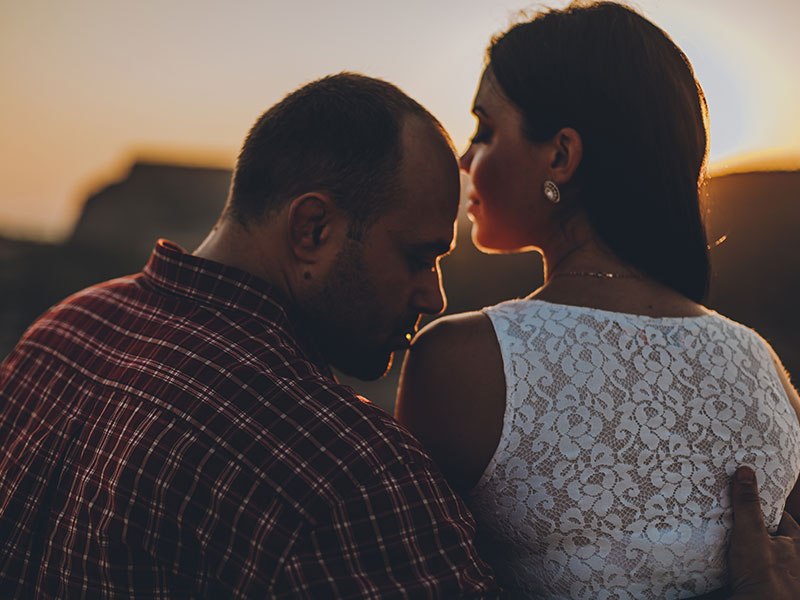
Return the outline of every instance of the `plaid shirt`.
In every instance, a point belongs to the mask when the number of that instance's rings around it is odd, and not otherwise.
[[[288,311],[266,283],[239,270],[194,257],[162,239],[142,273],[89,288],[65,300],[39,318],[0,367],[0,597],[74,598],[429,597],[496,597],[492,572],[475,553],[473,519],[417,442],[388,415],[339,384],[299,338]]]

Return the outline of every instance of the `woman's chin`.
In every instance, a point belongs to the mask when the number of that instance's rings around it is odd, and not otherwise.
[[[534,245],[513,243],[513,241],[488,235],[485,231],[483,231],[473,222],[471,236],[471,240],[476,249],[485,254],[506,254],[527,252],[534,251],[540,251],[538,247]]]
[[[481,235],[480,229],[474,224],[473,225],[471,239],[474,246],[481,252],[487,254],[499,254],[512,252],[515,250],[510,250],[497,243],[493,238],[485,235]]]
[[[466,211],[466,215],[469,221],[470,221],[474,224],[478,222],[479,216],[478,217],[479,209],[479,204],[476,202],[470,199],[467,204]]]

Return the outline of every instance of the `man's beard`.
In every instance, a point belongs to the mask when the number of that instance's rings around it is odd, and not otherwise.
[[[318,292],[305,300],[300,307],[307,333],[316,343],[318,348],[329,364],[346,374],[367,381],[377,379],[384,375],[390,367],[393,353],[389,340],[380,340],[377,336],[381,335],[381,307],[373,284],[367,276],[363,263],[363,245],[349,240],[339,253],[328,277]]]

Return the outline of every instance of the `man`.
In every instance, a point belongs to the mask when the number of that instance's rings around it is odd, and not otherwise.
[[[405,347],[421,313],[438,313],[444,306],[437,259],[451,247],[458,200],[458,171],[446,133],[428,112],[389,83],[345,73],[304,86],[267,111],[250,131],[239,157],[227,206],[216,228],[192,256],[162,239],[142,273],[84,290],[48,311],[30,328],[0,370],[0,597],[319,597],[497,597],[492,572],[475,553],[473,520],[417,442],[388,416],[333,380],[327,365],[366,379],[383,374],[395,349]],[[752,573],[731,563],[750,593],[791,593],[795,588],[780,589],[779,569],[799,562],[759,527],[758,499],[753,482],[733,492],[745,536],[737,546],[746,563],[754,539],[764,547],[765,566]]]
[[[0,561],[0,597],[305,597],[494,596],[497,592],[490,570],[474,552],[472,518],[415,440],[384,413],[334,381],[327,364],[363,378],[378,378],[386,369],[393,350],[406,346],[421,313],[438,313],[444,306],[436,260],[450,249],[459,196],[459,174],[444,132],[434,117],[392,85],[356,75],[339,75],[304,86],[265,113],[250,131],[238,161],[228,204],[218,225],[193,256],[161,240],[143,273],[83,291],[43,315],[2,365],[0,428],[2,489],[11,491],[0,514],[5,542]]]

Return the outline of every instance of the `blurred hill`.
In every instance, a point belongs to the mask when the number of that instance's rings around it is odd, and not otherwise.
[[[227,170],[141,162],[135,164],[125,178],[89,197],[71,239],[59,246],[0,238],[0,358],[6,355],[31,321],[49,306],[73,292],[97,282],[138,271],[146,262],[156,238],[166,237],[190,251],[200,243],[217,218],[226,199],[231,173]],[[796,380],[800,379],[800,315],[797,310],[800,289],[800,171],[728,174],[711,178],[705,187],[709,240],[726,239],[712,250],[712,283],[708,306],[759,331],[774,347]],[[470,225],[462,211],[459,222],[456,250],[442,262],[449,313],[475,309],[510,298],[525,296],[542,283],[541,260],[537,253],[501,256],[480,254],[470,243]],[[397,356],[389,376],[376,382],[364,383],[344,377],[343,381],[391,412],[402,356]]]
[[[723,314],[752,327],[768,340],[794,378],[795,387],[800,384],[800,171],[733,174],[711,179],[708,186],[708,208],[707,227],[709,240],[726,239],[711,250],[713,272],[708,305]]]
[[[157,238],[165,236],[191,251],[199,244],[216,221],[226,198],[231,176],[230,170],[190,167],[137,161],[122,180],[111,184],[88,198],[71,237],[64,244],[48,244],[0,238],[0,359],[8,353],[29,324],[47,308],[68,295],[92,284],[140,271],[146,263]]]
[[[226,169],[213,169],[152,163],[136,162],[124,180],[112,184],[88,198],[72,235],[66,244],[68,251],[78,250],[94,257],[90,268],[103,270],[104,274],[98,281],[137,271],[147,262],[156,239],[164,236],[190,251],[199,244],[216,221],[226,199],[232,172]],[[93,271],[92,276],[100,275],[99,271]]]

